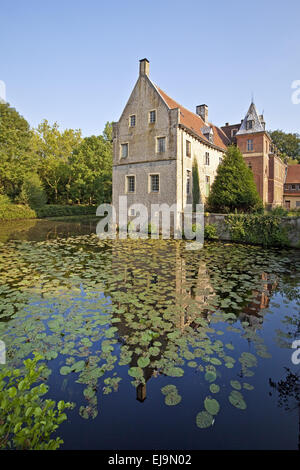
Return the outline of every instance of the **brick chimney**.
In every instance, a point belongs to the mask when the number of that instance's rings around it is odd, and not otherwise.
[[[200,105],[196,106],[196,114],[200,116],[206,124],[207,122],[208,124],[208,106],[205,104]]]
[[[140,62],[140,66],[139,71],[140,76],[149,76],[149,63],[148,59],[144,58],[139,61]]]

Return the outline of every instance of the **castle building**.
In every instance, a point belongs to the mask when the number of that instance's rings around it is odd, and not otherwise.
[[[284,204],[287,209],[300,209],[300,164],[296,165],[288,165],[287,171],[287,175],[284,187]]]
[[[283,189],[286,173],[286,166],[279,157],[270,137],[265,128],[263,117],[258,115],[255,105],[252,102],[244,119],[238,125],[226,125],[220,128],[209,121],[207,104],[196,105],[195,113],[187,109],[172,99],[149,78],[149,60],[141,59],[138,79],[118,122],[113,123],[113,202],[118,218],[119,208],[119,196],[127,196],[128,206],[135,203],[145,205],[151,215],[151,205],[167,203],[170,207],[176,202],[178,222],[186,204],[192,204],[192,167],[194,160],[198,163],[201,199],[203,203],[208,196],[219,165],[229,145],[235,144],[240,148],[247,163],[252,170],[259,194],[265,204],[275,205],[283,203]],[[128,216],[135,215],[133,210]]]
[[[274,206],[283,204],[283,190],[286,177],[287,166],[280,157],[277,149],[273,143],[269,134],[265,129],[265,123],[263,115],[258,114],[255,104],[252,102],[244,119],[239,124],[231,125],[227,123],[222,129],[229,139],[231,139],[231,143],[237,145],[243,155],[246,162],[252,170],[257,189],[264,205]]]

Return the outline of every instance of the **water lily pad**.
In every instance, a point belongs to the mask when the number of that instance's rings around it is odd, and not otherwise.
[[[254,386],[248,383],[243,383],[243,388],[247,390],[253,390],[254,388]]]
[[[171,392],[173,393],[168,393],[165,397],[165,404],[169,406],[174,406],[180,403],[182,398],[181,397],[179,394],[175,393]]]
[[[206,397],[204,401],[204,404],[206,411],[212,415],[217,415],[220,409],[220,406],[217,400],[209,397]]]
[[[70,373],[71,372],[71,368],[67,366],[62,366],[60,369],[60,374],[62,375],[66,375]]]
[[[215,372],[213,371],[207,371],[205,374],[205,380],[209,381],[207,382],[212,382],[216,380],[217,376]]]
[[[196,425],[200,428],[202,429],[210,427],[213,424],[214,420],[213,416],[206,411],[202,411],[198,413],[196,417]]]
[[[166,395],[170,393],[177,393],[177,387],[174,385],[171,384],[167,385],[161,388],[161,392],[165,395]]]
[[[219,385],[213,383],[213,384],[210,385],[210,389],[211,393],[218,393],[220,389]]]
[[[247,408],[246,402],[244,400],[243,395],[239,392],[235,390],[230,393],[229,398],[230,403],[237,408],[244,410]]]
[[[150,364],[150,360],[149,357],[140,357],[137,362],[139,367],[142,368],[146,367]]]
[[[230,383],[233,388],[237,390],[241,390],[242,387],[241,386],[240,382],[236,380],[231,380]]]

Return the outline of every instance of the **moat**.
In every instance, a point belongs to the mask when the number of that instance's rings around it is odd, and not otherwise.
[[[96,222],[91,219],[69,222],[49,220],[1,224],[0,242],[0,339],[6,343],[6,360],[8,368],[16,368],[35,351],[42,353],[47,369],[46,382],[49,388],[46,398],[75,402],[75,408],[67,412],[68,418],[56,432],[64,440],[63,449],[297,449],[299,445],[300,425],[299,366],[292,362],[292,342],[300,338],[300,251],[290,249],[264,249],[260,247],[217,242],[205,243],[204,248],[196,251],[186,250],[186,242],[177,240],[114,240],[100,241],[95,234]]]

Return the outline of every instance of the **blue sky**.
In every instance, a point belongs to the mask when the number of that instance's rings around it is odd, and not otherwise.
[[[118,120],[138,76],[138,60],[145,57],[150,60],[150,78],[175,100],[194,111],[197,104],[207,103],[209,110],[209,119],[218,125],[239,122],[249,107],[252,93],[259,112],[264,111],[268,129],[281,129],[294,132],[300,131],[300,105],[291,104],[292,82],[300,79],[300,0],[273,1],[265,0],[238,1],[166,0],[116,0],[112,2],[99,0],[49,0],[44,2],[32,0],[0,1],[0,80],[5,81],[7,100],[35,127],[44,117],[51,122],[57,121],[62,128],[81,128],[84,135],[101,134],[106,121]]]

